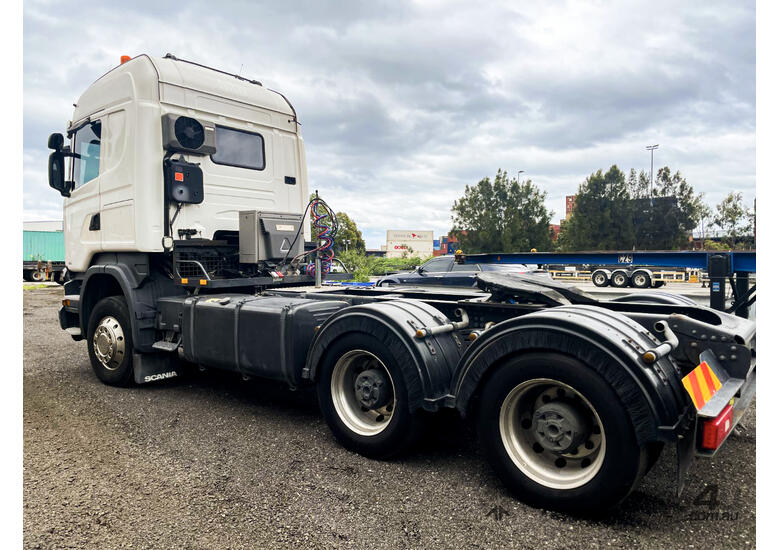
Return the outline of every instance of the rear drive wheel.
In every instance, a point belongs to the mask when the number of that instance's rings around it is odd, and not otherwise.
[[[38,282],[43,281],[45,277],[43,272],[39,270],[35,269],[31,274],[31,279],[36,282]]]
[[[618,271],[613,273],[611,277],[611,282],[612,286],[620,288],[626,287],[629,281],[628,277],[626,273],[622,271]]]
[[[375,336],[354,333],[345,336],[333,343],[322,359],[317,385],[320,408],[325,419],[334,435],[346,448],[372,458],[388,458],[401,453],[407,449],[417,440],[423,429],[423,419],[421,410],[413,413],[409,410],[407,389],[396,360],[386,345]]]
[[[522,500],[533,506],[573,513],[597,513],[617,504],[630,493],[647,470],[647,452],[637,444],[632,424],[615,391],[602,377],[577,359],[556,353],[530,353],[515,358],[499,367],[487,379],[480,398],[478,411],[481,443],[489,460],[502,480]]]
[[[93,308],[88,325],[87,343],[89,355],[93,370],[98,378],[106,384],[116,386],[127,386],[132,382],[133,374],[132,352],[133,350],[132,333],[128,308],[124,298],[119,296],[110,296],[99,301]]]
[[[631,281],[633,286],[637,288],[647,288],[651,286],[651,279],[647,272],[642,271],[638,271],[632,274]]]
[[[607,274],[603,271],[597,271],[592,274],[592,281],[595,286],[600,287],[604,287],[608,285],[609,281]]]

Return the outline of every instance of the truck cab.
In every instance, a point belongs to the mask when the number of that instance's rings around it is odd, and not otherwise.
[[[55,137],[53,162],[71,159],[69,170],[60,170],[63,180],[60,190],[64,197],[64,228],[67,269],[74,274],[86,272],[97,254],[108,252],[162,253],[171,249],[169,239],[216,239],[237,235],[241,210],[301,213],[309,199],[303,140],[295,111],[283,95],[265,88],[262,83],[178,59],[170,54],[158,59],[143,54],[122,63],[95,81],[76,101],[73,117],[67,128],[70,148],[60,147]],[[170,185],[185,184],[180,192],[192,193],[185,180],[166,183],[166,162],[174,162],[197,174],[203,185],[197,195],[180,202],[170,195]],[[175,176],[188,171],[169,170]]]

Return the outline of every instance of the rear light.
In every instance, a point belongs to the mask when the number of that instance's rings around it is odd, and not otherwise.
[[[732,428],[733,422],[733,406],[729,403],[720,413],[717,417],[702,422],[702,433],[701,448],[708,450],[716,450],[724,441]]]

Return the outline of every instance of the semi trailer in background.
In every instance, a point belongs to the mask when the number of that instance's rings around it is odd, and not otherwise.
[[[65,264],[65,249],[64,238],[61,221],[44,221],[42,222],[24,222],[23,237],[23,280],[28,281],[52,281],[63,282],[66,273]]]

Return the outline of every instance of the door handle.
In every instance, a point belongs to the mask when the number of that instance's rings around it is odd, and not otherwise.
[[[95,231],[100,230],[100,213],[96,213],[91,217],[89,227],[89,231]]]

